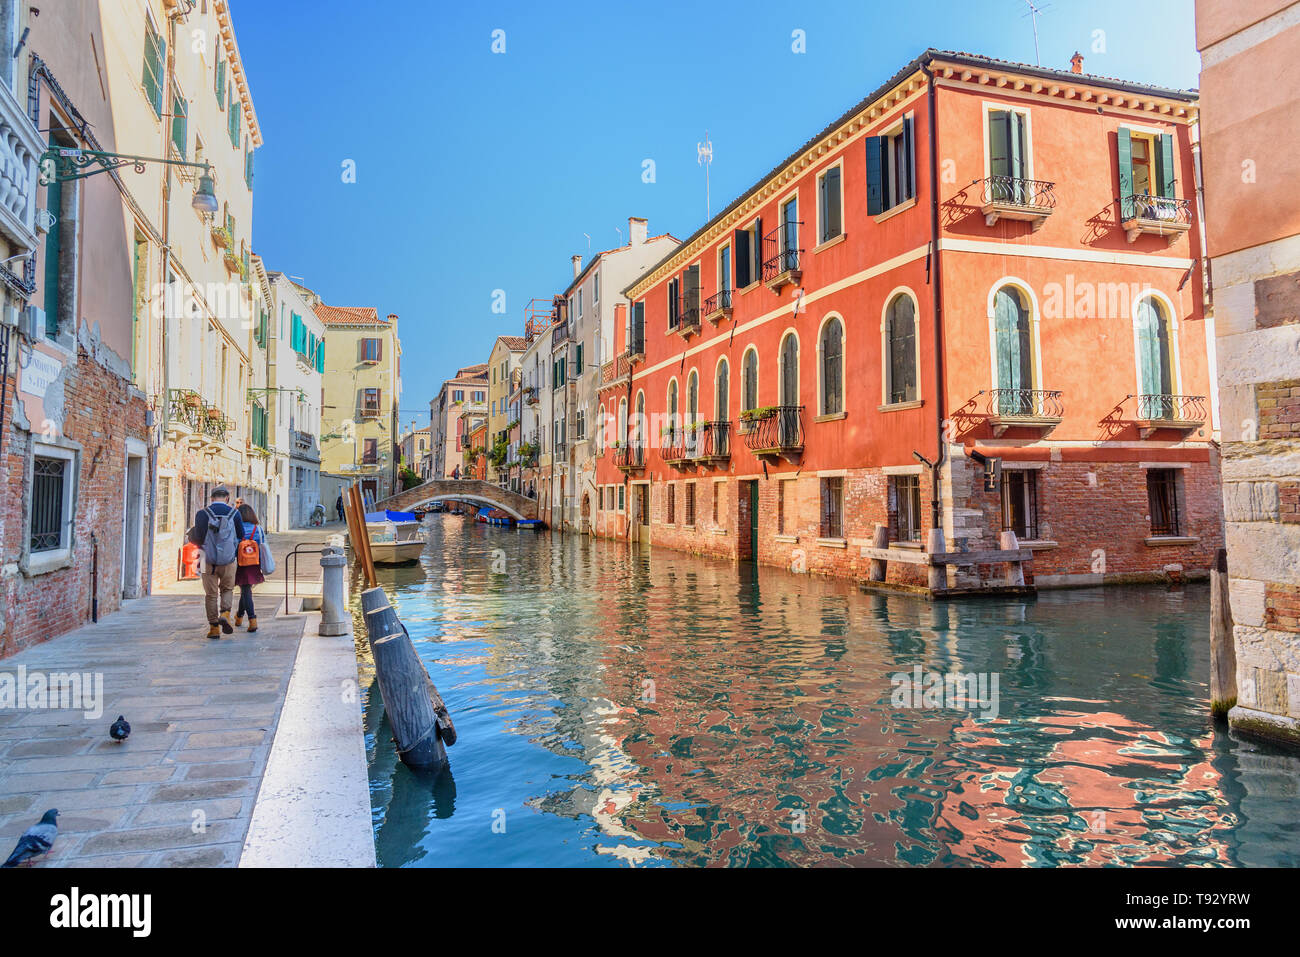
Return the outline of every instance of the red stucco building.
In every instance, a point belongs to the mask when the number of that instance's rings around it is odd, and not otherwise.
[[[1060,71],[931,49],[816,135],[624,291],[630,304],[604,375],[596,534],[863,579],[877,522],[898,546],[923,548],[931,525],[942,527],[948,548],[995,549],[1005,528],[1034,551],[1026,570],[1039,587],[1203,574],[1222,538],[1214,414],[1213,338],[1204,321],[1204,252],[1198,213],[1195,94],[1084,74],[1081,57]],[[890,564],[890,580],[910,580],[922,566]]]

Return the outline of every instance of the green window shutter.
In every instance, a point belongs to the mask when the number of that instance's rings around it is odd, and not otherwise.
[[[1010,113],[1004,110],[994,110],[989,112],[989,167],[991,176],[1012,176],[1010,149]]]
[[[1017,293],[1006,287],[998,290],[995,300],[995,322],[998,380],[996,387],[1001,389],[1018,390],[1032,388],[1032,372],[1030,368],[1030,354],[1028,317]],[[1004,411],[1013,412],[1020,410],[1021,404],[1017,396],[1007,396],[999,407]]]
[[[316,372],[324,373],[324,342],[323,338],[320,342],[317,355]]]
[[[1166,395],[1172,392],[1169,333],[1168,326],[1154,300],[1148,296],[1140,301],[1138,310],[1139,369],[1142,393],[1152,395]],[[1159,406],[1159,402],[1152,402],[1152,407]],[[1148,416],[1142,412],[1145,417],[1157,417],[1154,413]]]
[[[751,283],[750,271],[751,257],[749,250],[749,232],[744,229],[736,229],[733,238],[735,281],[735,286],[742,289]]]
[[[164,60],[165,42],[153,29],[151,24],[146,24],[146,30],[142,81],[145,92],[156,114],[161,117],[163,111],[162,96],[163,85],[162,74]]]
[[[1133,195],[1133,182],[1131,148],[1131,133],[1127,128],[1119,127],[1117,134],[1117,155],[1119,175],[1119,189],[1121,208],[1121,217],[1126,220],[1132,217],[1132,202],[1129,197]]]
[[[904,149],[905,168],[900,174],[904,179],[904,190],[903,195],[907,198],[914,198],[917,194],[917,187],[915,173],[914,140],[914,121],[913,117],[906,117],[904,121],[902,133]]]
[[[576,347],[575,370],[575,375],[581,375],[583,367],[583,353],[584,343],[578,343]]]
[[[174,95],[173,99],[172,136],[172,143],[183,160],[187,155],[187,117],[188,109],[186,101],[178,95]]]
[[[754,232],[751,250],[753,257],[752,280],[760,279],[762,275],[763,248],[762,250],[763,238],[762,220],[759,217],[755,222]]]
[[[1011,175],[1016,179],[1026,179],[1028,175],[1028,162],[1026,138],[1026,119],[1024,115],[1015,111],[1009,111],[1010,154],[1011,162]]]
[[[219,109],[224,109],[225,105],[225,85],[226,63],[224,60],[218,59],[215,71],[215,92]],[[218,57],[221,55],[218,51]]]
[[[882,155],[882,137],[865,137],[868,215],[877,215],[884,211],[883,198]]]
[[[246,148],[245,163],[245,177],[246,183],[249,189],[253,188],[254,168],[254,150],[251,145]]]
[[[236,96],[233,83],[230,90],[230,98],[228,120],[228,129],[232,145],[238,150],[240,144],[240,128],[242,111],[239,98]]]
[[[1159,192],[1162,197],[1169,198],[1175,198],[1176,175],[1174,162],[1173,139],[1172,134],[1164,134],[1155,140],[1157,153],[1159,181]]]
[[[46,336],[56,337],[58,332],[58,312],[59,268],[61,236],[61,200],[62,184],[56,179],[47,184],[47,199],[46,208],[55,217],[46,235],[45,246],[44,299]]]

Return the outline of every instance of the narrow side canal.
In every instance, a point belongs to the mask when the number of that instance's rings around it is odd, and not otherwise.
[[[533,865],[1036,865],[1091,864],[1300,865],[1300,831],[1293,812],[1300,789],[1300,757],[1231,737],[1208,718],[1208,588],[1129,588],[1044,592],[1036,600],[939,603],[864,595],[850,584],[607,542],[486,527],[457,516],[435,516],[422,565],[379,573],[453,715],[459,732],[448,774],[433,780],[398,763],[378,692],[362,666],[375,838],[380,866]],[[928,697],[930,673],[982,675],[984,704]],[[923,684],[908,702],[898,675],[916,678]]]

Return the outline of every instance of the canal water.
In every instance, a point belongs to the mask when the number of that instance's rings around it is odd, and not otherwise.
[[[1137,865],[1300,865],[1300,757],[1231,736],[1208,719],[1208,588],[1123,588],[1045,592],[1033,601],[989,600],[943,603],[862,594],[851,584],[616,543],[482,526],[460,516],[435,516],[422,565],[379,572],[383,583],[452,712],[459,735],[448,775],[415,774],[399,762],[360,640],[375,841],[381,866]],[[973,685],[942,677],[973,675]]]

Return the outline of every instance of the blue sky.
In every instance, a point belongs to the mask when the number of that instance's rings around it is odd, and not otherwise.
[[[463,4],[377,0],[231,0],[235,25],[265,142],[256,159],[254,245],[270,268],[298,276],[333,305],[368,306],[399,315],[403,358],[402,422],[428,423],[428,401],[456,367],[485,360],[495,335],[521,333],[525,302],[562,291],[572,277],[569,259],[625,242],[628,216],[648,217],[651,235],[667,231],[683,240],[705,222],[705,183],[695,148],[707,129],[715,151],[709,179],[716,213],[806,139],[930,46],[1033,63],[1035,39],[1025,0],[866,2],[584,2]],[[1079,49],[1089,72],[1180,88],[1196,87],[1199,61],[1194,42],[1193,0],[1037,0],[1041,64],[1062,69]],[[506,292],[506,314],[492,312],[494,289]],[[655,183],[642,182],[643,160],[655,162]],[[494,30],[504,30],[505,53],[492,53]],[[803,30],[807,52],[792,52],[794,30]],[[356,183],[342,182],[346,160],[355,161]]]

